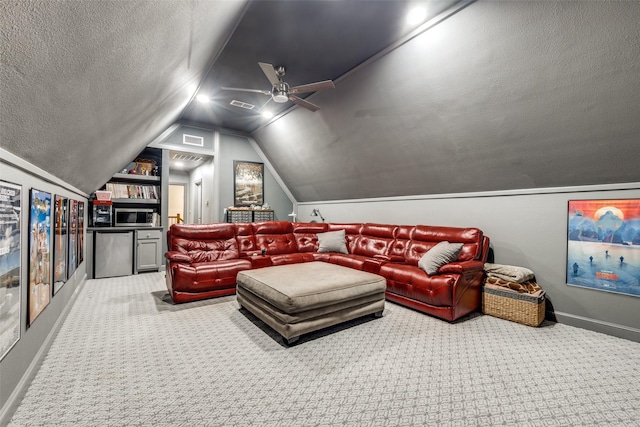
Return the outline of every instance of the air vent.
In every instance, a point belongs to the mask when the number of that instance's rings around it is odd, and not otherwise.
[[[173,160],[188,161],[195,162],[202,161],[203,157],[195,155],[177,153],[175,154],[174,154],[172,158]]]
[[[203,147],[203,142],[204,138],[202,137],[185,134],[183,134],[183,144],[197,146]]]
[[[255,108],[255,105],[236,100],[233,100],[229,103],[233,106],[249,110],[251,110]]]

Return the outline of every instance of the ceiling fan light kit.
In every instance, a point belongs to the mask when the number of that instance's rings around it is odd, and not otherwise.
[[[320,107],[292,94],[315,92],[323,90],[335,88],[333,81],[328,80],[301,85],[290,88],[289,84],[282,80],[286,72],[285,67],[281,66],[275,67],[271,64],[259,62],[258,64],[269,81],[273,85],[270,91],[265,90],[229,87],[221,87],[222,90],[240,91],[258,93],[271,96],[272,100],[277,103],[283,103],[290,101],[298,105],[311,111],[317,111]]]

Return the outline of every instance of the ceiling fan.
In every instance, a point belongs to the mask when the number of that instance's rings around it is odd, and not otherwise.
[[[226,87],[221,87],[222,90],[242,91],[247,92],[259,93],[270,96],[273,101],[277,103],[283,103],[290,101],[311,111],[317,111],[320,107],[299,97],[295,96],[295,94],[314,92],[322,90],[335,88],[334,84],[332,80],[328,80],[291,87],[283,79],[286,69],[282,66],[275,67],[271,64],[259,62],[260,67],[272,86],[272,90],[266,90]]]

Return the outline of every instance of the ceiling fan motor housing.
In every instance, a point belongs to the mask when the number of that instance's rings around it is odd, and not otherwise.
[[[282,81],[279,85],[274,85],[272,92],[272,98],[274,102],[279,103],[286,103],[289,99],[289,85]]]

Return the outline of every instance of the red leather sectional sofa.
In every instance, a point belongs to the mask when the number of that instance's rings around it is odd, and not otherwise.
[[[483,266],[488,254],[489,240],[478,228],[394,225],[366,223],[331,224],[323,223],[294,223],[282,221],[256,223],[219,223],[196,225],[172,225],[167,233],[168,245],[166,272],[167,287],[174,303],[179,303],[234,294],[237,274],[241,270],[301,262],[322,261],[382,275],[387,281],[386,299],[391,301],[449,321],[455,320],[480,308]],[[430,276],[417,265],[424,253],[441,241],[464,244],[457,261],[442,266],[435,275]],[[345,229],[348,254],[318,252],[318,233]]]

